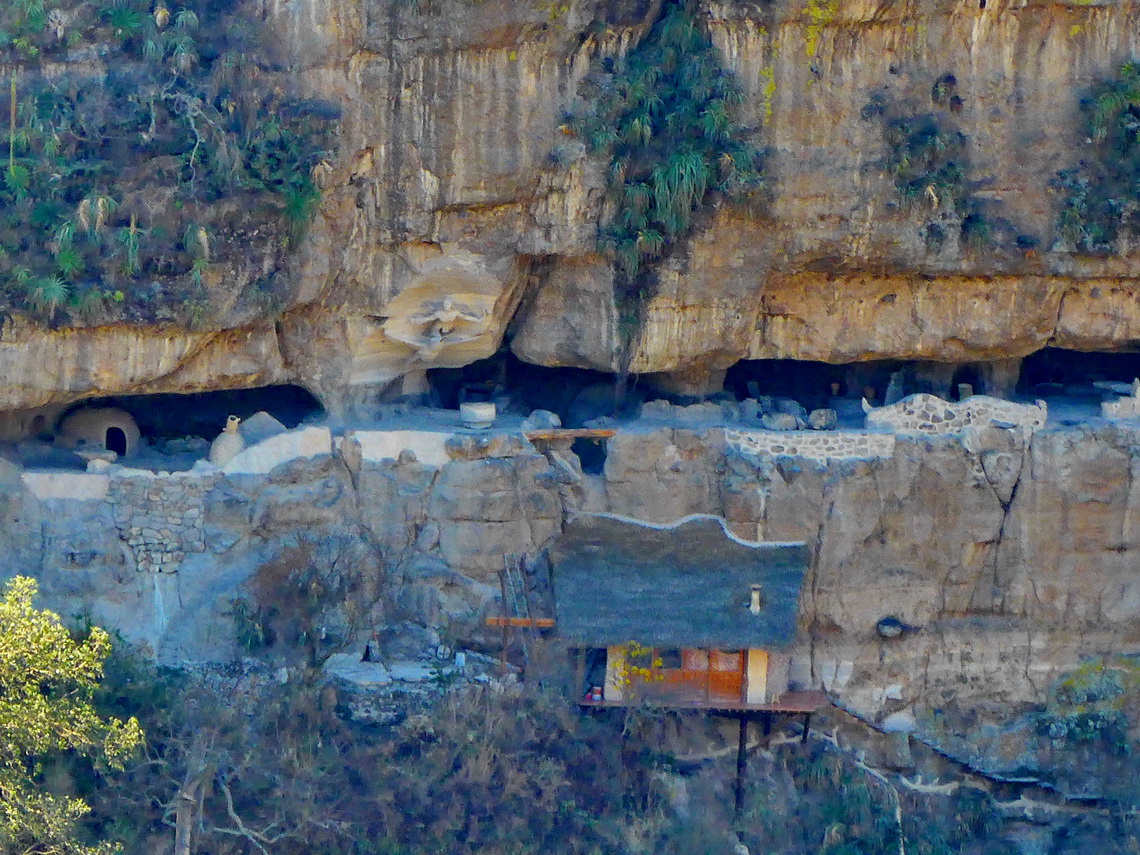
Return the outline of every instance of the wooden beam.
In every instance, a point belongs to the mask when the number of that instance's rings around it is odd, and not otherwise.
[[[519,627],[552,628],[556,625],[553,618],[529,618],[505,616],[491,616],[486,618],[486,625],[490,626],[509,627]]]
[[[524,436],[531,441],[547,441],[568,440],[584,438],[589,439],[607,439],[616,435],[617,429],[582,429],[555,429],[524,432]]]

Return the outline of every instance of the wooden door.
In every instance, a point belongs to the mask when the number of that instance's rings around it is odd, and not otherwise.
[[[709,660],[709,674],[708,697],[710,703],[730,703],[737,704],[743,702],[744,672],[745,665],[743,651],[710,650],[708,654]]]

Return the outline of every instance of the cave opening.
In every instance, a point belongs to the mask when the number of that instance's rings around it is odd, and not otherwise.
[[[829,406],[832,399],[862,393],[862,386],[885,387],[895,363],[862,363],[857,383],[851,366],[804,360],[777,359],[773,360],[742,360],[728,369],[724,387],[739,399],[756,398],[763,396],[793,398],[809,410]]]
[[[586,438],[579,438],[574,441],[571,447],[572,451],[579,459],[582,470],[585,474],[603,474],[607,455],[608,447],[605,441]]]
[[[966,364],[957,368],[952,377],[950,385],[951,400],[957,401],[970,395],[986,395],[986,386],[980,371],[973,364]]]
[[[110,427],[106,429],[105,442],[105,448],[120,456],[126,455],[128,447],[126,433],[121,427]]]
[[[738,399],[757,398],[763,396],[794,399],[808,410],[820,408],[849,409],[863,397],[876,406],[893,402],[904,396],[922,392],[934,393],[946,398],[949,393],[949,373],[955,369],[954,365],[901,360],[878,360],[836,364],[805,360],[777,359],[773,360],[745,360],[734,365],[727,372],[725,388]],[[979,372],[973,367],[964,370],[963,376],[976,376]]]
[[[545,367],[524,362],[505,350],[491,357],[460,368],[441,368],[428,370],[432,404],[447,409],[457,409],[461,403],[472,401],[495,401],[501,414],[512,413],[523,416],[539,409],[557,413],[564,427],[575,428],[594,418],[624,414],[632,411],[644,400],[645,395],[636,377],[630,377],[622,394],[616,375],[594,370],[563,367]]]
[[[68,412],[84,409],[111,407],[124,410],[133,417],[143,437],[150,441],[195,437],[212,440],[223,430],[230,414],[246,419],[258,412],[265,411],[289,428],[320,417],[324,412],[319,402],[306,390],[296,385],[276,385],[242,390],[226,390],[184,394],[125,395],[86,400],[74,405]],[[111,433],[118,428],[108,428],[106,440],[108,449],[115,450],[111,443],[121,441]]]
[[[1019,389],[1023,394],[1047,398],[1052,395],[1092,394],[1101,392],[1092,384],[1098,382],[1111,382],[1127,384],[1140,377],[1140,353],[1119,353],[1074,351],[1057,348],[1044,348],[1025,358],[1022,367]]]

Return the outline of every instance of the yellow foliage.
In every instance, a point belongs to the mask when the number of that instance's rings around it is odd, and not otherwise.
[[[654,649],[643,645],[633,640],[615,648],[616,655],[612,671],[614,684],[622,688],[624,694],[632,696],[637,688],[650,683],[663,681],[664,677],[658,670],[663,664],[661,658],[654,655]]]
[[[834,18],[838,10],[839,0],[808,0],[805,12],[810,20],[805,37],[805,53],[810,58],[815,58],[817,51],[819,38],[823,30]]]
[[[759,78],[763,81],[760,92],[761,94],[761,114],[762,122],[766,124],[771,118],[773,111],[772,103],[776,90],[776,84],[774,74],[774,65],[770,63],[759,71]]]

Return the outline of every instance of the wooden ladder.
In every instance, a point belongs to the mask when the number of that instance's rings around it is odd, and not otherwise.
[[[513,629],[522,629],[520,640],[524,658],[524,666],[529,657],[531,645],[537,638],[539,628],[553,628],[554,622],[553,618],[535,617],[530,588],[527,579],[525,555],[510,554],[504,556],[504,566],[499,575],[503,608],[503,615],[487,617],[487,625],[503,627],[502,658],[505,664]]]

